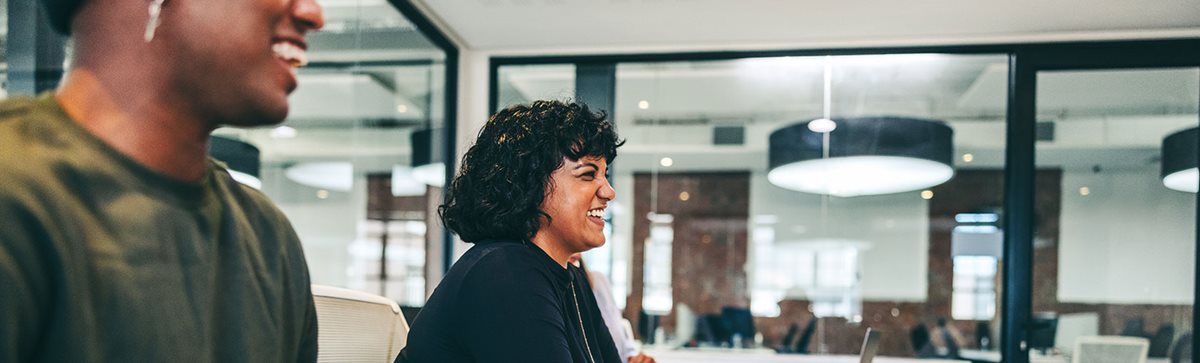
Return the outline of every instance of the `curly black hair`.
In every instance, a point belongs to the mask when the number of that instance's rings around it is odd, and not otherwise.
[[[603,112],[592,112],[586,104],[566,101],[536,101],[530,104],[512,106],[493,114],[480,132],[475,143],[464,156],[459,172],[447,189],[447,202],[439,207],[439,214],[444,224],[468,243],[491,239],[527,240],[532,238],[541,226],[541,218],[550,216],[541,209],[552,172],[562,166],[564,157],[575,161],[586,156],[603,157],[609,164],[616,158],[618,147],[624,144]]]

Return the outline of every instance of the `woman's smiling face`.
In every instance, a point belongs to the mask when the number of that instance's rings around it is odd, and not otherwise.
[[[602,246],[605,242],[604,229],[604,215],[608,202],[615,198],[615,192],[606,176],[608,166],[604,157],[586,156],[575,161],[565,157],[561,166],[552,173],[547,188],[547,193],[541,209],[551,217],[544,220],[534,239],[543,238],[558,243],[563,249],[572,253],[581,252]]]

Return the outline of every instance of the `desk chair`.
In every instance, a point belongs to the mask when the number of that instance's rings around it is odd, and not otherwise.
[[[1074,352],[1072,359],[1072,363],[1146,363],[1149,344],[1148,339],[1139,337],[1109,336],[1089,336],[1076,339]]]
[[[358,291],[327,286],[313,285],[312,289],[318,321],[318,362],[392,362],[406,343],[409,328],[397,303],[384,297]]]

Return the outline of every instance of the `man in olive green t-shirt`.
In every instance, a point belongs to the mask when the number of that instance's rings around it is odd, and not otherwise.
[[[297,236],[282,213],[259,192],[234,182],[222,165],[206,158],[208,137],[216,127],[269,125],[283,121],[288,109],[287,96],[296,86],[295,67],[305,63],[304,34],[324,25],[316,0],[41,0],[56,30],[73,35],[72,65],[57,91],[37,97],[0,102],[0,282],[0,362],[275,362],[316,361],[316,320],[307,267]]]

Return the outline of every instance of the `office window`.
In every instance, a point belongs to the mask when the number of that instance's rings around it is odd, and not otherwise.
[[[954,271],[953,284],[952,317],[958,320],[990,320],[995,317],[996,293],[995,285],[997,268],[997,261],[995,257],[985,256],[959,256],[953,258],[953,267]]]
[[[753,276],[754,287],[750,294],[752,312],[757,316],[776,317],[780,315],[779,301],[790,298],[803,298],[812,302],[811,309],[813,314],[820,317],[840,317],[849,320],[860,319],[859,252],[852,248],[841,248],[831,245],[775,246],[772,239],[773,229],[766,227],[758,227],[755,233]]]
[[[672,246],[674,238],[671,215],[663,214],[653,215],[654,223],[650,230],[650,235],[645,242],[645,293],[642,304],[644,309],[649,312],[659,314],[665,314],[673,309],[672,286]]]

